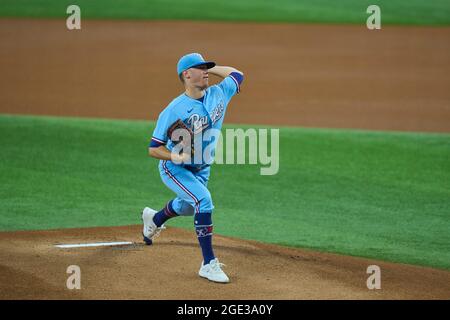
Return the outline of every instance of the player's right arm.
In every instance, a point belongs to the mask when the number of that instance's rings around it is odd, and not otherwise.
[[[149,147],[149,156],[157,159],[164,160],[171,160],[171,151],[167,149],[164,145],[162,145],[158,147]]]
[[[157,159],[163,160],[167,160],[175,162],[188,162],[190,159],[190,155],[185,153],[181,154],[181,155],[174,153],[173,153],[163,145],[161,145],[157,147],[149,147],[149,156],[150,156]]]
[[[151,140],[150,144],[148,146],[148,153],[151,157],[162,160],[166,160],[174,162],[188,162],[190,159],[190,155],[183,153],[181,155],[175,152],[171,152],[166,146],[169,139],[167,133],[169,128],[178,117],[172,112],[170,108],[166,108],[161,113],[158,118]]]

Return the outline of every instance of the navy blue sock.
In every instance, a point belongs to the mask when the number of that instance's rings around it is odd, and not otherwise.
[[[199,243],[202,250],[203,257],[204,261],[204,264],[208,264],[211,260],[215,259],[212,246],[212,236],[213,226],[212,221],[211,212],[207,213],[199,213],[195,214],[194,219],[194,223]]]
[[[172,204],[173,200],[172,200],[167,203],[167,204],[163,209],[156,213],[154,217],[153,218],[153,222],[157,225],[155,226],[159,227],[171,218],[178,216],[176,213],[173,209]]]

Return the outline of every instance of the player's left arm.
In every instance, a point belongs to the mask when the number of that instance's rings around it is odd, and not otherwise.
[[[241,71],[235,68],[227,66],[216,66],[208,70],[209,73],[216,75],[220,77],[225,78],[231,74],[235,72],[239,74],[243,77],[244,75],[245,74]]]
[[[224,66],[216,66],[208,70],[210,73],[224,78],[219,84],[219,86],[223,91],[227,104],[232,96],[240,92],[240,87],[244,79],[244,75],[242,71],[239,70],[232,67]]]

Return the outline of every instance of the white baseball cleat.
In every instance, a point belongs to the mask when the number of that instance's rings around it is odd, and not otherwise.
[[[218,259],[216,257],[213,261],[212,259],[209,264],[205,265],[202,263],[201,267],[199,271],[199,276],[207,279],[214,282],[224,283],[228,283],[229,279],[227,275],[222,271],[221,266],[224,266],[224,264],[220,263]]]
[[[148,207],[145,207],[142,213],[143,227],[143,238],[144,242],[148,245],[151,245],[152,243],[153,238],[158,236],[161,231],[164,227],[165,226],[157,227],[153,220],[153,216],[158,212]]]

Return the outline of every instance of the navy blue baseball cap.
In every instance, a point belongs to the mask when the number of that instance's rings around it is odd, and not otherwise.
[[[190,68],[195,67],[202,65],[206,65],[208,69],[213,68],[216,64],[215,62],[207,61],[205,61],[201,54],[197,53],[190,53],[180,58],[177,65],[177,72],[179,76],[183,71],[184,71]]]

